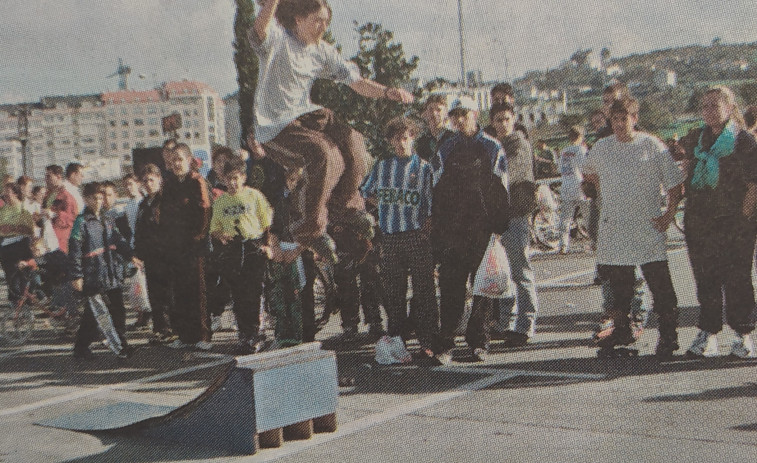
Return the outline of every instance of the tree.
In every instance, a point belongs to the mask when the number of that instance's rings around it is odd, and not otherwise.
[[[746,105],[750,105],[757,104],[757,83],[752,82],[741,85],[738,90],[738,93]]]
[[[578,67],[582,67],[588,64],[588,56],[592,53],[593,49],[589,48],[590,49],[580,49],[573,53],[570,58],[570,61],[574,63]]]
[[[578,125],[582,125],[586,122],[586,118],[584,114],[576,113],[565,113],[560,116],[559,120],[559,124],[562,130],[566,132],[572,127]]]
[[[313,87],[312,98],[314,102],[332,110],[340,117],[344,118],[351,126],[364,135],[370,153],[375,157],[388,152],[389,146],[383,135],[383,129],[389,120],[403,114],[407,108],[399,103],[384,99],[376,100],[365,98],[339,84],[319,79]],[[390,87],[402,86],[410,83],[412,74],[417,67],[419,59],[414,56],[406,60],[402,45],[393,41],[393,34],[377,23],[367,23],[361,26],[355,23],[355,30],[359,36],[359,50],[351,60],[356,63],[362,76]]]
[[[639,112],[639,125],[643,128],[650,131],[654,131],[671,126],[676,121],[672,113],[667,107],[662,104],[655,98],[647,98],[641,102]]]
[[[241,133],[242,140],[246,139],[248,132],[253,127],[254,97],[257,84],[259,62],[247,38],[247,33],[253,25],[255,14],[253,0],[235,0],[237,8],[234,25],[234,60],[237,71],[237,80],[239,88],[239,98]]]

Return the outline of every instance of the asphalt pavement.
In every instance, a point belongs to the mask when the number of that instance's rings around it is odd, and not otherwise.
[[[682,354],[694,338],[698,308],[686,252],[678,236],[671,236],[669,258],[681,309],[679,334],[682,349],[672,361],[660,362],[652,356],[658,335],[654,315],[638,343],[640,357],[628,359],[598,359],[588,340],[601,311],[599,288],[592,285],[594,258],[580,251],[569,255],[539,254],[534,256],[540,306],[537,334],[526,347],[508,349],[494,343],[492,356],[484,363],[473,362],[461,338],[453,365],[429,368],[412,365],[381,367],[373,362],[372,340],[365,333],[353,342],[340,342],[338,316],[318,334],[324,348],[335,350],[344,387],[339,388],[337,431],[301,441],[289,441],[277,449],[264,449],[251,456],[231,455],[223,448],[192,448],[117,434],[89,434],[42,427],[33,423],[124,401],[176,406],[189,402],[207,388],[231,360],[234,333],[217,333],[212,353],[196,353],[146,345],[148,332],[133,333],[133,344],[141,347],[133,358],[120,361],[103,348],[96,349],[94,360],[78,361],[71,356],[71,343],[42,326],[24,347],[0,347],[0,462],[393,462],[644,462],[757,462],[757,360],[733,360],[727,357],[733,334],[727,327],[719,336],[722,357],[687,361]]]

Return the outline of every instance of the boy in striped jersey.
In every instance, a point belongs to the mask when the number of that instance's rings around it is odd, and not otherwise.
[[[407,362],[411,359],[401,335],[407,323],[407,274],[412,277],[413,293],[418,302],[418,318],[416,330],[421,348],[420,358],[433,361],[437,346],[439,314],[435,296],[433,257],[429,237],[433,179],[433,168],[414,153],[412,148],[417,131],[416,126],[407,118],[396,118],[389,122],[385,132],[394,152],[394,156],[377,161],[361,188],[364,197],[373,199],[377,204],[380,229],[383,233],[381,253],[381,271],[385,292],[385,306],[388,318],[388,335],[377,342],[377,360],[382,363]]]

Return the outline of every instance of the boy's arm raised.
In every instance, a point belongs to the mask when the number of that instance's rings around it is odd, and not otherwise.
[[[412,103],[414,100],[414,96],[408,91],[398,88],[385,86],[369,79],[361,79],[349,85],[355,92],[365,97],[377,99],[384,98],[406,104]]]
[[[269,27],[271,22],[274,18],[276,10],[280,0],[258,0],[258,4],[262,7],[255,19],[253,26],[253,30],[257,39],[260,43],[264,42],[267,36]]]

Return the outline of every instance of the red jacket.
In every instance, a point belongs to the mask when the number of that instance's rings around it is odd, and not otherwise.
[[[78,213],[76,202],[72,195],[63,187],[56,190],[54,198],[51,191],[45,198],[44,203],[45,207],[50,209],[55,215],[51,222],[57,238],[60,248],[63,252],[68,253],[68,249],[69,239],[73,225]]]

